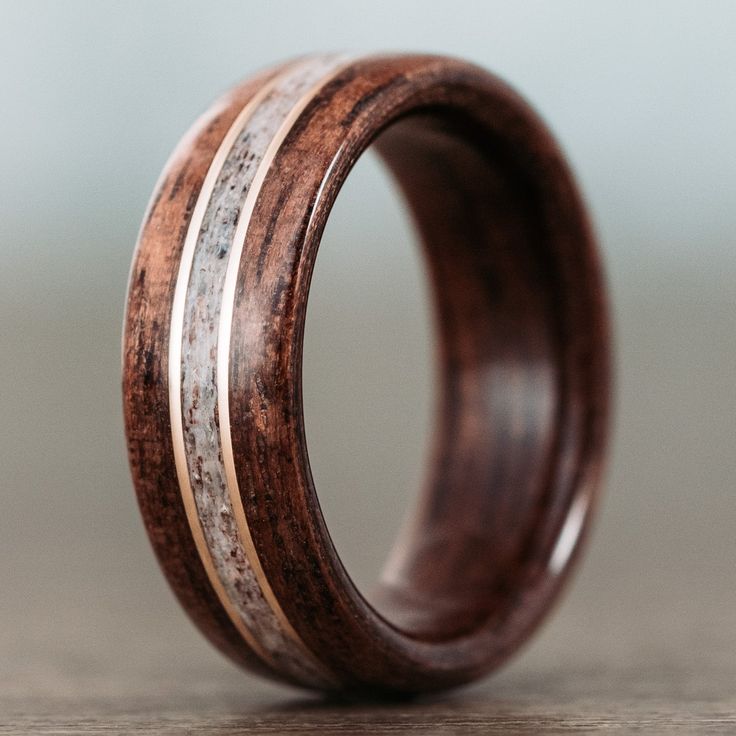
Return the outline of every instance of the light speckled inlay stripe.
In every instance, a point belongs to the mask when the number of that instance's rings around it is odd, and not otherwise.
[[[172,312],[169,372],[172,428],[179,481],[188,517],[202,558],[213,586],[228,614],[253,650],[265,661],[305,684],[329,686],[332,678],[313,653],[308,650],[283,613],[265,577],[252,542],[234,473],[227,401],[227,372],[223,383],[221,365],[228,365],[233,292],[230,282],[237,273],[245,235],[255,200],[274,155],[299,114],[322,86],[346,64],[346,57],[315,57],[291,66],[264,86],[238,116],[213,159],[197,201],[183,250]]]

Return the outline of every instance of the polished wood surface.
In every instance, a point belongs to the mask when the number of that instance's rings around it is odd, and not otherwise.
[[[146,525],[162,566],[185,608],[215,645],[248,668],[307,687],[403,694],[438,690],[472,681],[505,661],[532,632],[553,602],[575,560],[596,502],[606,437],[609,393],[608,328],[603,284],[594,241],[571,175],[556,145],[538,118],[511,90],[485,71],[459,61],[428,56],[378,56],[349,61],[318,58],[296,61],[239,87],[196,124],[167,167],[144,224],[131,278],[124,345],[124,397],[131,466]],[[400,538],[376,590],[367,595],[357,590],[331,544],[309,468],[301,404],[301,351],[310,279],[321,234],[337,193],[358,157],[374,142],[399,182],[422,235],[435,296],[440,372],[433,461],[420,507]],[[219,179],[209,173],[234,120],[253,99],[253,113],[244,123],[240,163],[226,150]],[[197,267],[191,281],[188,261],[211,246],[228,267]],[[245,199],[213,210],[207,180],[215,197],[240,187]],[[188,392],[211,402],[207,417]],[[201,450],[196,429],[204,423],[207,449]],[[269,132],[261,149],[253,142],[263,129]],[[197,355],[214,356],[211,363],[194,364]],[[187,390],[188,369],[200,378]],[[187,324],[187,307],[199,317]]]

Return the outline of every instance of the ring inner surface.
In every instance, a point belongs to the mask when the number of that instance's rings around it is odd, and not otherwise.
[[[429,265],[440,366],[433,443],[426,484],[419,503],[404,526],[375,589],[367,597],[372,606],[393,625],[413,638],[437,642],[469,634],[497,617],[501,621],[521,595],[530,565],[547,565],[535,548],[534,533],[553,491],[550,479],[560,407],[560,383],[556,321],[559,317],[558,281],[539,205],[540,195],[510,145],[454,111],[434,110],[408,115],[384,130],[374,145],[397,179],[415,219]]]

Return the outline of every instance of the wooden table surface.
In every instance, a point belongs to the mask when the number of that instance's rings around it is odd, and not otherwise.
[[[357,733],[392,734],[397,732],[543,734],[603,732],[628,733],[736,733],[736,699],[733,694],[736,668],[713,665],[706,670],[694,671],[684,662],[624,668],[569,666],[502,675],[481,686],[433,700],[407,703],[347,705],[326,702],[285,691],[278,693],[239,677],[194,670],[166,675],[147,673],[135,678],[99,677],[78,663],[73,676],[62,681],[50,670],[34,688],[23,693],[17,680],[3,682],[2,706],[6,714],[0,733],[89,734],[132,733],[159,734],[200,733],[228,734],[239,733]]]
[[[164,617],[137,600],[111,611],[102,606],[91,613],[76,609],[77,625],[63,605],[56,614],[60,627],[55,633],[47,624],[54,610],[28,615],[15,636],[5,629],[0,670],[0,733],[16,734],[125,733],[147,734],[214,733],[392,734],[401,732],[539,734],[590,733],[736,733],[736,634],[731,613],[697,598],[663,608],[620,605],[585,606],[585,590],[569,598],[537,638],[508,668],[478,685],[437,698],[413,702],[373,704],[340,704],[264,683],[237,670],[209,648],[171,602]]]

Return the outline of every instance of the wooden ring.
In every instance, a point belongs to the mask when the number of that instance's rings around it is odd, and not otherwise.
[[[533,112],[501,81],[471,64],[437,56],[395,55],[352,58],[331,55],[306,57],[266,71],[236,87],[195,123],[167,164],[143,223],[130,280],[124,338],[124,404],[130,463],[145,524],[163,569],[183,606],[215,646],[248,668],[289,683],[326,690],[407,693],[433,691],[469,682],[499,665],[525,640],[548,610],[577,553],[595,504],[607,424],[609,384],[608,324],[603,283],[596,247],[574,181],[553,139]],[[431,275],[440,352],[440,382],[433,456],[422,502],[398,541],[375,592],[367,598],[353,584],[330,541],[310,472],[302,413],[301,376],[303,332],[310,280],[323,228],[342,184],[360,155],[374,143],[401,186],[419,228]]]

